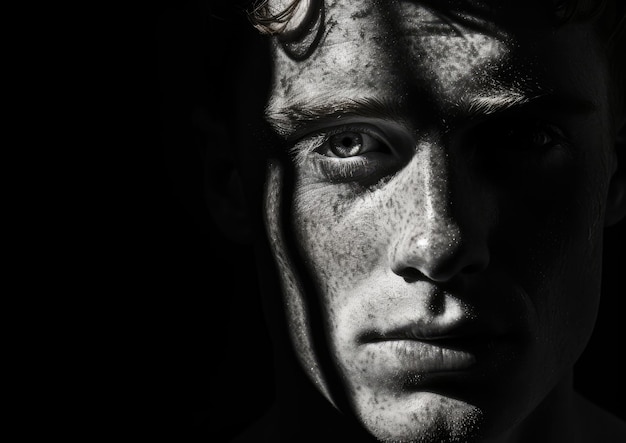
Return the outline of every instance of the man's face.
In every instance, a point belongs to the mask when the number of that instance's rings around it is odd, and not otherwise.
[[[364,426],[380,440],[439,441],[465,437],[475,433],[497,434],[519,423],[558,385],[585,347],[595,320],[599,294],[602,233],[606,198],[614,165],[604,63],[587,28],[581,25],[554,30],[539,13],[525,17],[537,26],[480,20],[481,15],[462,19],[442,11],[430,10],[413,1],[385,2],[353,0],[326,3],[320,40],[306,57],[289,57],[290,48],[276,44],[274,55],[274,84],[267,111],[268,119],[289,142],[293,187],[282,189],[278,179],[268,181],[268,228],[284,281],[288,319],[302,364],[329,399],[333,400],[312,345],[311,297],[319,302],[327,347],[341,379],[345,397]],[[277,197],[278,192],[288,193],[287,226],[279,226]],[[294,262],[303,263],[311,288],[299,282]],[[287,248],[279,236],[291,237],[296,250]]]

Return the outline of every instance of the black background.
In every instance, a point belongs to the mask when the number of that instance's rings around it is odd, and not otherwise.
[[[121,348],[125,355],[111,370],[123,376],[124,413],[127,420],[141,422],[134,416],[147,415],[152,419],[145,425],[158,433],[177,435],[176,441],[192,441],[205,437],[210,441],[223,441],[263,413],[272,397],[272,370],[267,331],[261,317],[252,251],[249,246],[229,242],[218,230],[209,216],[204,200],[202,182],[201,135],[194,123],[194,113],[209,107],[212,100],[208,84],[215,81],[216,58],[234,45],[234,36],[226,31],[221,41],[211,40],[208,28],[213,20],[232,20],[238,27],[242,22],[238,2],[215,5],[205,1],[180,1],[160,4],[152,17],[154,28],[148,53],[155,54],[154,86],[155,108],[147,111],[153,118],[145,134],[139,137],[135,146],[139,151],[126,171],[129,184],[114,224],[122,231],[119,264],[113,271],[123,274],[123,288],[132,300],[127,311],[120,307],[124,325],[128,333]],[[626,260],[625,223],[607,230],[604,292],[596,330],[587,349],[576,367],[575,385],[590,398],[626,420],[623,352],[625,295],[624,273]]]

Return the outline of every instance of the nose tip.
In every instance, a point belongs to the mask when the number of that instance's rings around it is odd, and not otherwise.
[[[485,243],[479,240],[478,236],[461,235],[460,229],[456,226],[448,226],[434,231],[425,231],[418,235],[406,236],[394,248],[391,268],[393,272],[408,281],[426,279],[437,282],[447,282],[459,275],[467,275],[481,272],[487,268],[489,261],[489,255]]]
[[[472,180],[462,156],[457,156],[441,141],[421,143],[414,157],[396,179],[389,198],[394,200],[398,209],[389,214],[397,228],[392,232],[389,247],[391,268],[394,273],[408,279],[427,279],[439,282],[449,281],[458,275],[477,273],[485,269],[489,262],[488,238],[492,216],[492,210],[481,188]]]

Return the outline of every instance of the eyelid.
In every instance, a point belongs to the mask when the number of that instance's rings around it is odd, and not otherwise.
[[[322,144],[317,149],[322,148],[326,143],[330,141],[333,136],[342,134],[347,133],[354,133],[366,135],[372,138],[378,142],[382,144],[390,151],[392,151],[389,141],[384,136],[379,133],[381,131],[372,130],[366,127],[341,127],[337,129],[331,130],[324,134],[324,140]]]
[[[401,150],[394,143],[406,143],[406,140],[402,140],[400,134],[408,137],[408,131],[396,123],[388,122],[384,124],[373,124],[360,121],[357,121],[320,129],[302,137],[290,148],[289,152],[297,168],[310,168],[316,171],[330,181],[356,181],[358,176],[364,179],[379,175],[374,171],[390,170],[391,163],[398,165],[404,160],[400,154]],[[372,151],[359,155],[337,158],[325,154],[320,151],[326,144],[332,136],[344,132],[355,132],[366,134],[385,146],[386,152]],[[376,160],[369,155],[364,154],[373,154]]]
[[[374,138],[385,145],[392,153],[398,154],[393,138],[400,138],[391,132],[398,132],[398,128],[392,128],[391,125],[384,125],[390,127],[381,127],[383,125],[356,121],[358,122],[347,122],[343,124],[330,127],[325,127],[301,137],[295,142],[290,150],[293,154],[309,154],[320,148],[329,140],[331,136],[347,132],[364,133]]]
[[[479,132],[486,132],[492,134],[499,134],[506,137],[514,136],[519,138],[525,134],[541,131],[545,132],[554,139],[555,144],[570,144],[570,139],[561,126],[543,118],[537,118],[534,116],[525,116],[518,112],[510,111],[505,115],[497,116],[492,119],[488,119],[479,126]]]
[[[559,145],[569,145],[570,143],[569,139],[563,130],[558,126],[552,123],[547,122],[540,120],[534,123],[534,130],[544,132],[552,139],[550,143],[547,144],[548,147]]]
[[[556,136],[560,141],[564,141],[567,142],[568,138],[563,129],[556,125],[551,123],[540,122],[539,126],[542,130],[546,130],[552,135]]]

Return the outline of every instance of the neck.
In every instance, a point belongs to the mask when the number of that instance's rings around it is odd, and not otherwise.
[[[564,441],[575,443],[580,442],[580,434],[578,430],[578,421],[576,415],[576,395],[573,390],[572,380],[573,376],[571,370],[553,389],[543,401],[522,421],[506,435],[496,439],[487,441],[490,443],[521,443],[530,441],[537,443]]]

